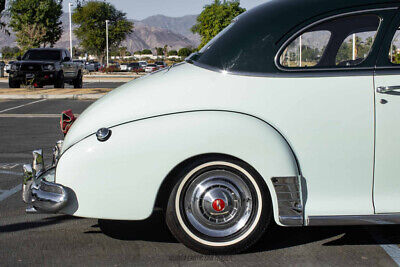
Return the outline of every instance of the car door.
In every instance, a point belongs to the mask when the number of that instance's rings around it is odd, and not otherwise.
[[[325,20],[319,24],[315,24],[301,34],[297,34],[287,41],[288,45],[281,47],[277,65],[293,79],[270,80],[268,86],[275,88],[296,88],[288,93],[291,99],[299,99],[300,106],[292,113],[290,122],[286,125],[280,121],[276,123],[271,119],[271,115],[267,114],[265,119],[277,125],[291,143],[298,159],[305,182],[307,191],[305,199],[305,214],[312,222],[317,216],[374,215],[373,201],[374,131],[375,127],[374,114],[374,89],[373,84],[374,70],[380,46],[384,38],[385,29],[389,26],[395,10],[381,10],[361,11],[356,14],[344,15]],[[281,99],[274,99],[278,104]],[[292,124],[296,120],[300,124]]]
[[[374,80],[375,92],[376,126],[375,161],[374,192],[374,204],[376,213],[393,213],[400,212],[400,139],[398,136],[400,129],[400,12],[392,24],[392,28],[387,32],[379,54]]]

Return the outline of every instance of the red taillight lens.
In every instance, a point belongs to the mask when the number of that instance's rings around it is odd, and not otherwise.
[[[76,119],[75,115],[73,114],[71,109],[65,111],[63,111],[61,115],[60,126],[62,131],[65,136]]]

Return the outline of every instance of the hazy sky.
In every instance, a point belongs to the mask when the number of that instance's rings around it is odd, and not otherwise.
[[[203,6],[210,3],[215,0],[109,0],[108,2],[112,3],[117,9],[121,10],[126,13],[129,19],[136,19],[140,20],[152,15],[160,14],[173,17],[177,17],[185,15],[198,14],[202,11]],[[267,1],[268,0],[241,0],[241,6],[247,9],[249,9]],[[69,10],[67,7],[69,2],[68,0],[64,0],[65,11]]]

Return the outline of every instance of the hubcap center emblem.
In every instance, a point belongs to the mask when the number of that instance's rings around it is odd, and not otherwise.
[[[217,199],[213,201],[212,206],[215,211],[220,212],[224,210],[225,206],[225,202],[221,199]]]

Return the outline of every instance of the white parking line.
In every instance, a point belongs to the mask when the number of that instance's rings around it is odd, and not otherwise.
[[[18,176],[22,176],[22,172],[16,172],[8,170],[0,170],[0,174],[14,175]]]
[[[0,113],[2,113],[12,110],[20,108],[26,106],[41,102],[46,101],[46,99],[42,99],[40,100],[39,100],[31,102],[25,104],[10,108],[6,109],[0,111]]]
[[[20,165],[19,163],[0,163],[0,169],[12,169]]]
[[[60,118],[61,116],[61,114],[0,114],[0,118]],[[75,116],[77,116],[76,113]]]
[[[399,245],[392,244],[389,244],[385,245],[380,245],[385,251],[395,262],[399,267],[400,265],[400,250],[398,246]]]
[[[20,184],[15,187],[9,190],[5,191],[1,194],[0,195],[0,202],[4,200],[13,195],[21,190],[22,190],[22,184]]]
[[[399,267],[400,265],[400,249],[398,245],[396,244],[390,244],[390,242],[384,238],[378,233],[374,231],[369,233],[372,235],[372,236],[380,245],[385,251],[392,259]]]

